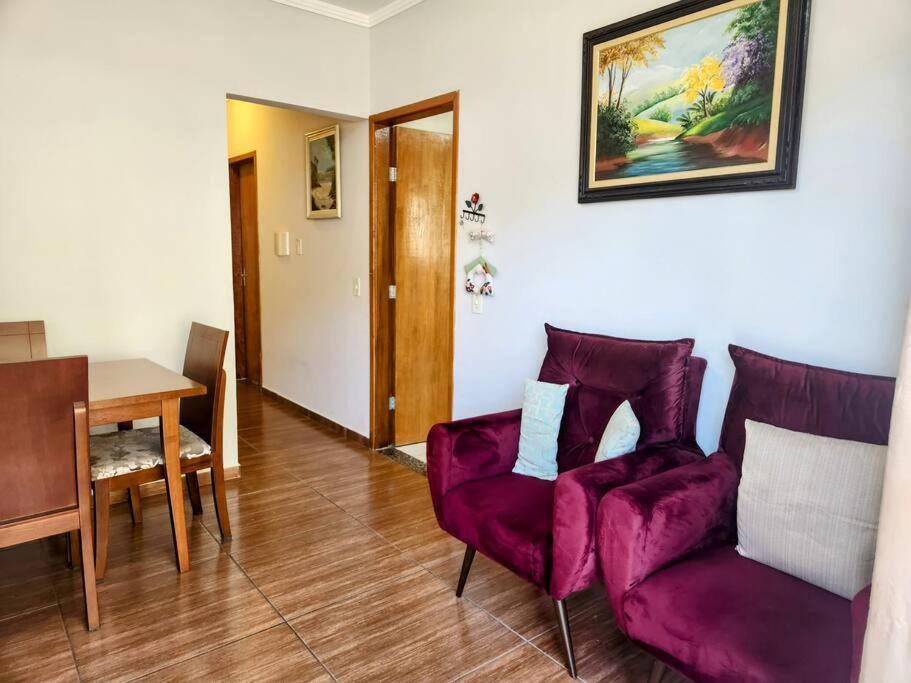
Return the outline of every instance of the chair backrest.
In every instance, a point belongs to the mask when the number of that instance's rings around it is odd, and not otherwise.
[[[23,321],[19,322],[0,322],[0,362],[20,361],[34,359],[42,359],[47,357],[45,333],[45,326],[43,321]]]
[[[181,399],[180,406],[180,423],[208,442],[213,450],[220,452],[221,440],[221,424],[223,415],[225,374],[222,369],[228,338],[228,332],[193,321],[186,349],[183,372],[185,376],[207,386],[207,393],[203,396],[197,396]]]
[[[558,464],[561,472],[593,462],[602,434],[611,415],[624,400],[628,399],[641,425],[640,446],[684,441],[686,427],[687,391],[687,373],[694,344],[692,339],[669,341],[642,341],[568,331],[545,325],[548,341],[548,349],[539,374],[539,381],[569,385],[558,444]],[[694,362],[693,369],[701,377],[704,366]]]
[[[745,420],[750,419],[786,429],[828,437],[884,445],[888,440],[895,383],[894,378],[854,373],[783,360],[730,344],[729,351],[735,366],[735,374],[723,424],[719,448],[732,457],[739,465],[742,461],[745,444]]]
[[[85,356],[18,362],[0,363],[0,480],[4,490],[0,494],[0,524],[77,506],[77,491],[74,404],[88,401],[88,362]]]

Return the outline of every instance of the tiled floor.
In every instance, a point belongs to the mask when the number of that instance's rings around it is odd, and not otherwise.
[[[108,575],[98,588],[103,626],[94,633],[85,631],[79,574],[65,569],[61,544],[55,538],[0,551],[0,680],[270,680],[523,681],[566,680],[550,601],[531,586],[478,555],[462,600],[453,595],[464,547],[437,529],[424,476],[349,442],[242,384],[238,392],[242,478],[229,484],[229,504],[234,540],[220,546],[209,490],[204,490],[205,515],[193,519],[189,510],[192,570],[179,576],[174,566],[164,497],[145,499],[144,524],[133,528],[126,505],[114,506]],[[580,676],[587,681],[644,682],[651,662],[618,632],[602,594],[594,589],[569,601]]]

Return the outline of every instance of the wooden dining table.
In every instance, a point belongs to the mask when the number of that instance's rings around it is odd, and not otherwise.
[[[133,359],[114,361],[89,363],[89,426],[112,424],[141,419],[158,417],[162,436],[166,487],[172,526],[172,534],[179,572],[186,572],[190,566],[188,540],[183,499],[180,461],[179,402],[184,397],[203,395],[208,391],[204,385],[146,359]]]

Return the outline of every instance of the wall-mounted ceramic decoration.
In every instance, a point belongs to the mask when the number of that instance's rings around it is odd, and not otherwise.
[[[341,218],[340,147],[339,125],[335,125],[306,134],[307,182],[309,193],[307,207],[307,219]]]
[[[583,88],[579,202],[586,202],[718,192],[794,188],[796,180],[798,148],[809,22],[809,0],[685,0],[583,35]]]

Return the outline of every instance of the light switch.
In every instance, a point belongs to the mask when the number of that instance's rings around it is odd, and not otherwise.
[[[278,256],[290,256],[290,233],[286,231],[284,232],[275,232],[275,254]]]
[[[472,314],[483,314],[483,297],[478,295],[472,295]]]
[[[296,251],[297,255],[303,255],[304,251],[303,250],[303,241],[301,238],[297,238],[296,241]]]
[[[361,296],[361,281],[360,277],[354,277],[353,282],[353,296],[357,297]]]

